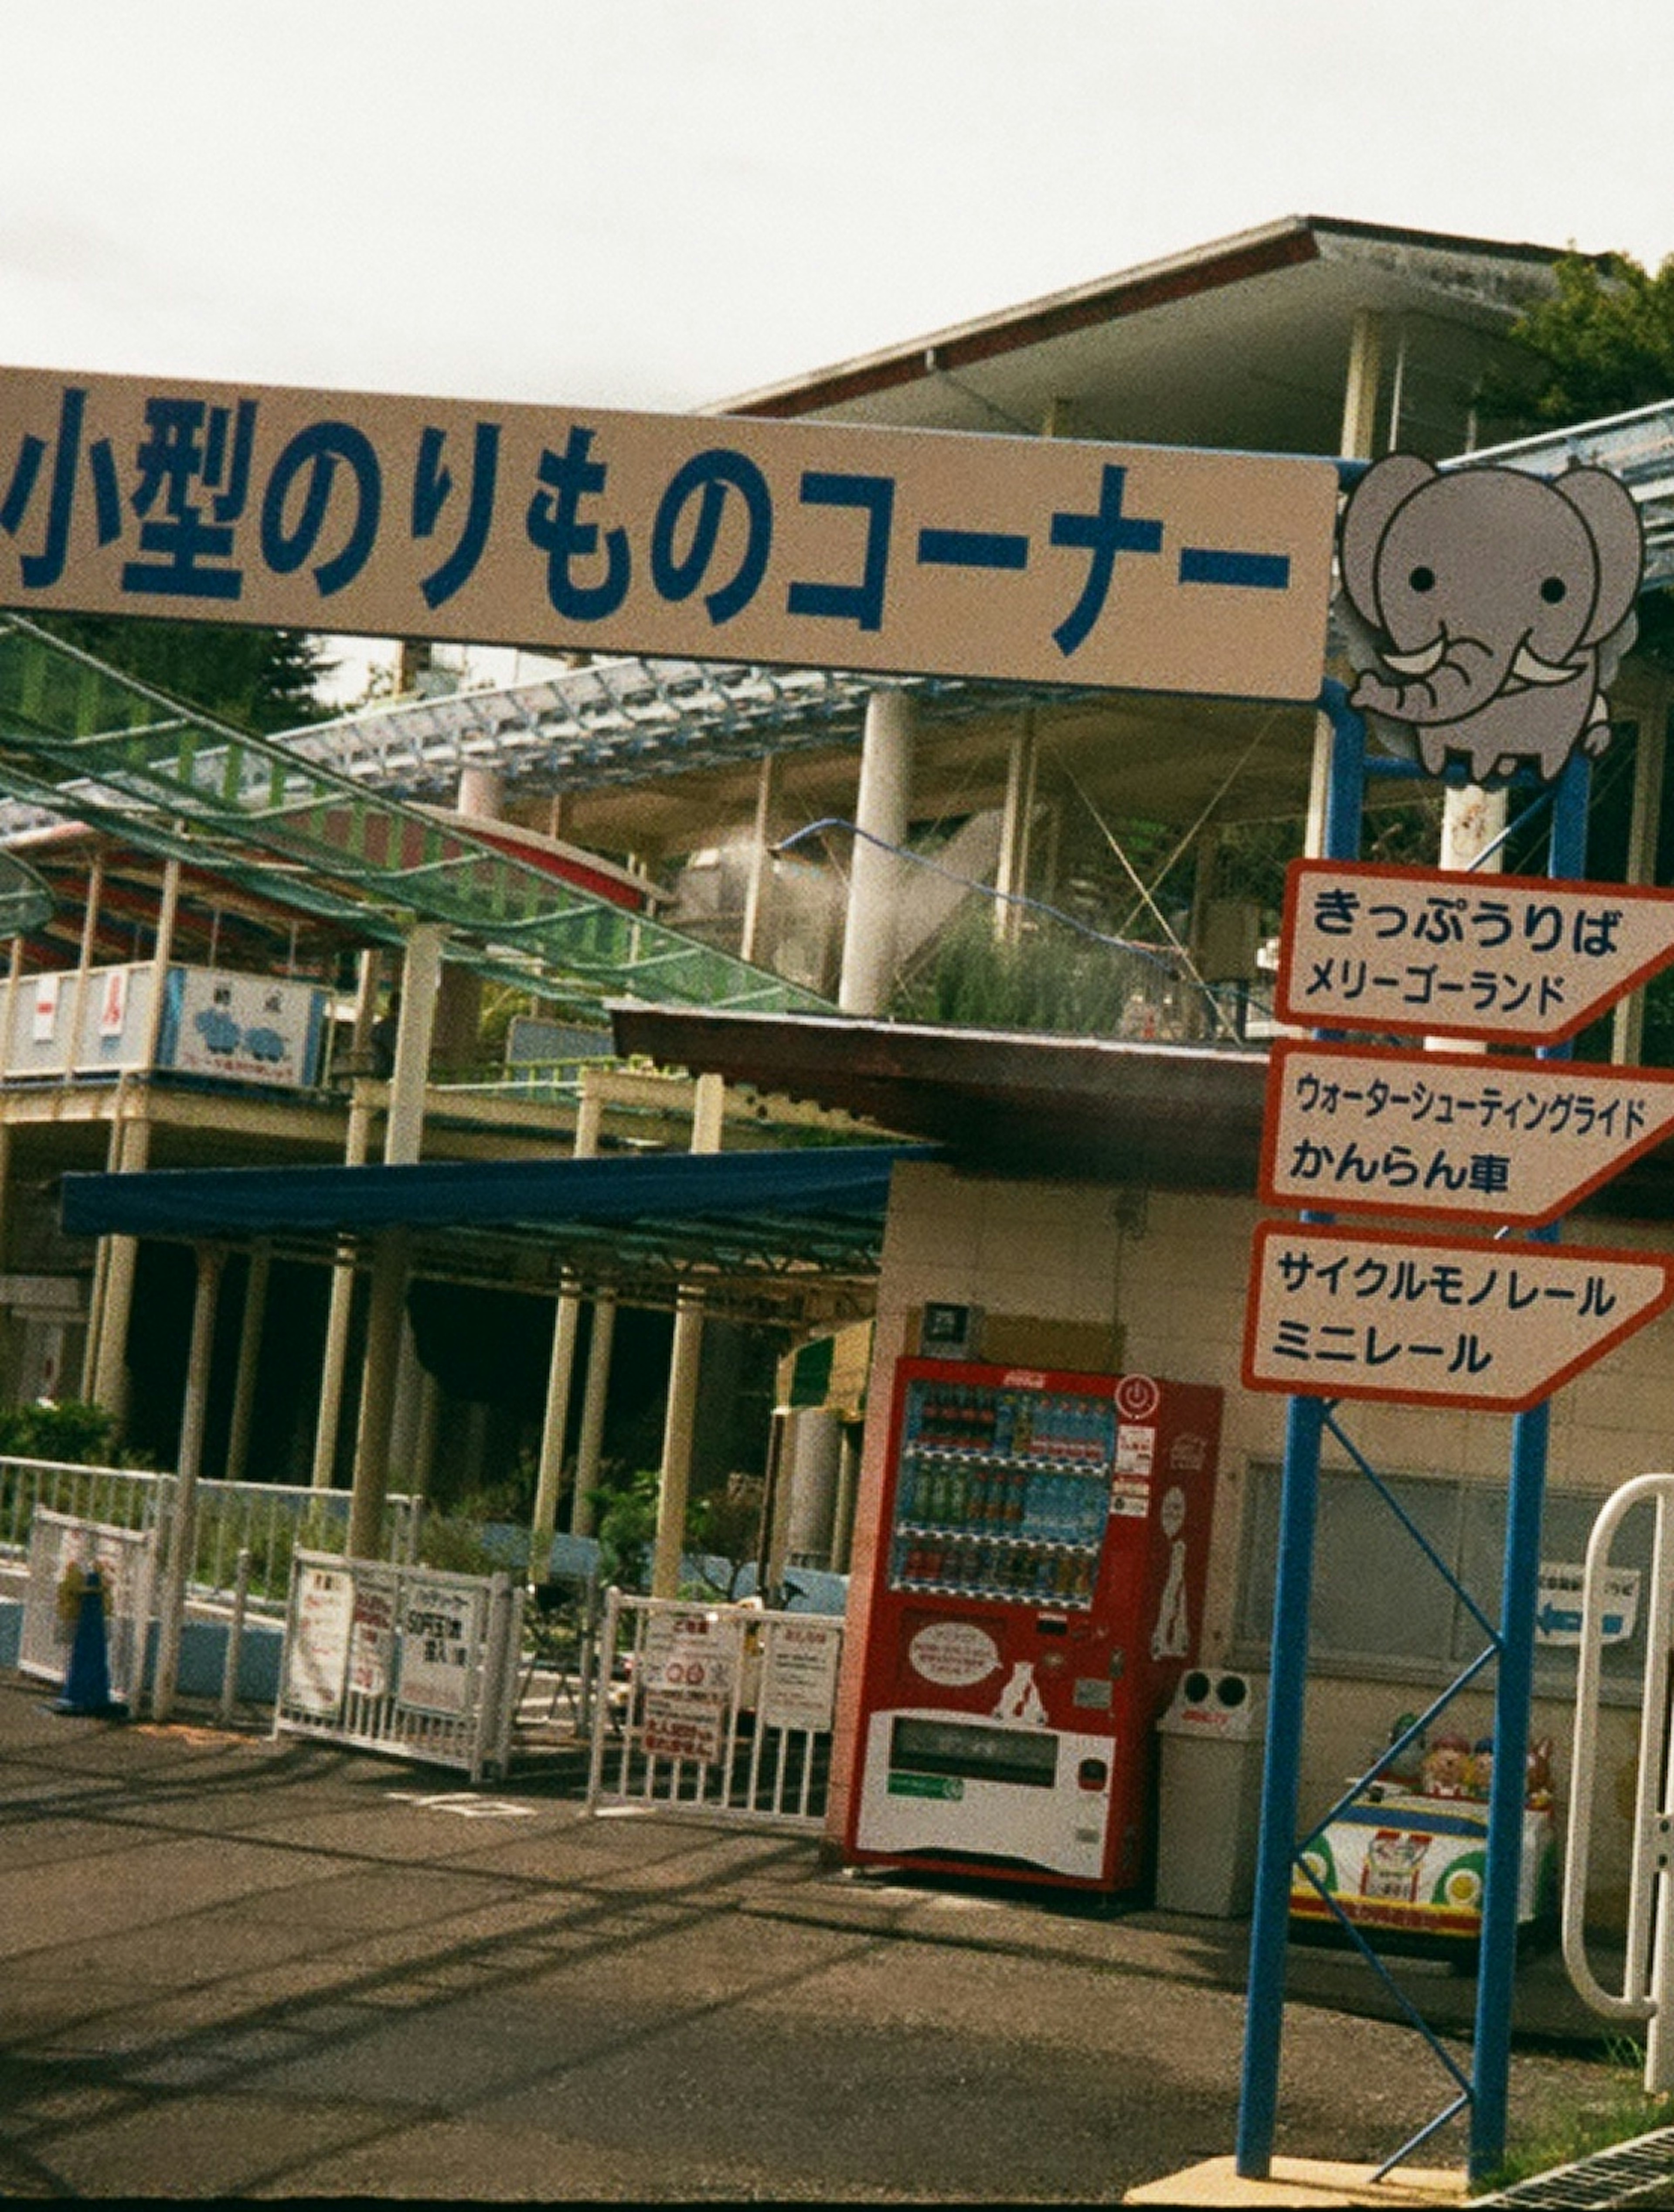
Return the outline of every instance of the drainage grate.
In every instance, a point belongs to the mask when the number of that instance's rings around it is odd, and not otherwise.
[[[1472,2200],[1473,2207],[1538,2207],[1548,2212],[1593,2212],[1593,2208],[1661,2205],[1674,2206],[1674,2127],[1660,2129],[1573,2163],[1512,2185],[1501,2191]]]

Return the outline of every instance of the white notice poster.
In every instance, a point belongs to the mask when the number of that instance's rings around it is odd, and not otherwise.
[[[286,1659],[285,1701],[308,1712],[336,1714],[343,1696],[354,1600],[353,1578],[344,1571],[304,1565],[298,1570],[291,1639]]]

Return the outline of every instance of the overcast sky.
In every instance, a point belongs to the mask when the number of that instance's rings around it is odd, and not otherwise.
[[[1296,212],[1663,258],[1674,246],[1674,7],[1664,0],[0,0],[5,112],[0,135],[0,362],[524,400],[676,409],[719,398]]]

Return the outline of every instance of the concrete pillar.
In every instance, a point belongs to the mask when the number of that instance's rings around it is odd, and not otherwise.
[[[378,1557],[389,1468],[390,1439],[411,1241],[405,1228],[381,1231],[375,1241],[369,1291],[366,1353],[357,1434],[348,1547],[351,1557]],[[401,1013],[388,1099],[385,1152],[385,1164],[409,1164],[420,1158],[428,1061],[445,933],[440,926],[426,924],[414,929],[408,940],[403,969]]]
[[[457,797],[457,810],[459,814],[485,820],[502,820],[505,810],[503,773],[499,769],[482,764],[469,764],[461,769]]]
[[[419,1359],[414,1330],[403,1304],[397,1360],[397,1371],[389,1448],[390,1465],[398,1490],[411,1494],[421,1486],[415,1480],[414,1472],[423,1407],[422,1390],[423,1370]]]
[[[438,1381],[428,1370],[422,1370],[419,1382],[420,1407],[417,1432],[415,1443],[410,1493],[415,1498],[428,1497],[434,1466],[440,1418],[441,1392]]]
[[[1489,851],[1507,828],[1508,794],[1504,788],[1491,791],[1477,786],[1448,787],[1445,792],[1438,862],[1441,869],[1465,872],[1499,872],[1503,870],[1503,848]],[[1433,1048],[1485,1052],[1489,1048],[1484,1042],[1433,1036],[1425,1041]]]
[[[830,1564],[834,1572],[848,1573],[851,1562],[863,1431],[859,1423],[844,1420],[840,1426],[840,1458]]]
[[[1654,884],[1662,805],[1669,719],[1674,696],[1668,686],[1658,686],[1639,720],[1626,871],[1627,881],[1638,884]],[[1637,1066],[1642,1058],[1645,994],[1641,990],[1617,1003],[1612,1018],[1611,1058],[1616,1062]]]
[[[1367,310],[1356,314],[1352,328],[1339,442],[1339,453],[1345,459],[1369,459],[1374,457],[1384,349],[1381,319]],[[1321,714],[1316,720],[1308,812],[1305,835],[1305,853],[1310,858],[1322,854],[1332,736],[1330,721]]]
[[[1034,709],[1023,709],[1008,756],[1007,781],[996,876],[997,898],[993,919],[994,934],[1000,942],[1016,942],[1021,933],[1022,909],[1012,902],[1028,894],[1037,763]]]
[[[333,1486],[337,1440],[340,1422],[355,1274],[352,1245],[346,1239],[340,1244],[333,1271],[324,1348],[311,1486],[328,1490]],[[345,1165],[363,1165],[367,1158],[371,1119],[370,1095],[366,1086],[357,1081],[352,1096],[345,1147]]]
[[[224,1255],[216,1248],[197,1247],[197,1282],[176,1471],[177,1478],[159,1630],[151,1709],[158,1720],[168,1719],[175,1702],[186,1589],[195,1549],[197,1483],[201,1468],[216,1310]]]
[[[683,1547],[701,1353],[703,1317],[701,1295],[682,1291],[676,1316],[663,1446],[651,1595],[671,1598],[678,1594],[679,1565]],[[725,1090],[721,1077],[707,1073],[697,1079],[691,1151],[695,1154],[717,1152],[720,1150]]]
[[[81,1043],[88,986],[88,975],[92,963],[102,896],[104,873],[104,855],[102,848],[96,850],[89,872],[77,964],[64,1045],[64,1072],[66,1080],[71,1077]]]
[[[113,1416],[119,1429],[125,1416],[127,1396],[126,1346],[137,1262],[138,1240],[126,1236],[108,1237],[104,1270],[104,1286],[96,1349],[92,1356],[94,1401]],[[149,1162],[151,1133],[147,1102],[142,1093],[132,1115],[120,1124],[119,1172],[143,1172]]]
[[[254,1243],[249,1255],[237,1373],[226,1462],[226,1479],[230,1481],[245,1480],[253,1417],[260,1352],[271,1267],[271,1246],[265,1238]]]
[[[543,1580],[554,1537],[581,1302],[578,1288],[567,1282],[557,1300],[538,1464],[537,1492],[531,1516],[531,1579]],[[585,1080],[573,1146],[573,1157],[579,1159],[597,1157],[603,1108],[602,1098]]]
[[[913,701],[906,692],[884,687],[870,694],[867,708],[855,817],[858,834],[853,843],[839,995],[839,1007],[845,1012],[869,1016],[884,1012],[894,983],[896,915],[906,866],[895,849],[904,845],[907,836],[916,714]]]
[[[778,783],[778,755],[765,754],[759,764],[755,819],[740,945],[740,958],[753,963],[762,960],[773,884],[770,829]]]
[[[792,1562],[822,1567],[829,1565],[833,1553],[841,1449],[841,1424],[836,1411],[824,1407],[804,1407],[792,1414],[788,1475],[790,1497],[787,1551]]]
[[[593,1524],[593,1495],[599,1480],[616,1305],[614,1294],[603,1292],[594,1302],[570,1516],[571,1533],[580,1537],[591,1534]]]

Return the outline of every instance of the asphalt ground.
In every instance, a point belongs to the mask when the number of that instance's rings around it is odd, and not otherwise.
[[[452,1777],[291,1738],[55,1716],[39,1685],[0,1680],[0,2191],[15,2196],[1104,2202],[1234,2144],[1246,1930],[1232,1924],[973,1886],[950,1888],[845,1875],[811,1839],[640,1814],[588,1818],[576,1794],[576,1761],[555,1756],[476,1791]],[[1379,2160],[1445,2104],[1452,2084],[1413,2031],[1372,2015],[1371,1978],[1336,1956],[1294,1954],[1277,2151],[1301,2158]],[[1522,1978],[1513,2124],[1606,2099],[1622,2081],[1551,1960]],[[1471,1980],[1421,1967],[1410,1985],[1443,2034],[1469,2026]],[[1463,2160],[1453,2127],[1419,2161]]]

